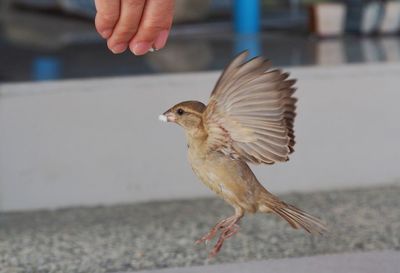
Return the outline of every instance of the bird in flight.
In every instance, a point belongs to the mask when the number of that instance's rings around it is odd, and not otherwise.
[[[244,51],[235,58],[225,69],[216,84],[212,92],[207,106],[198,101],[186,101],[177,104],[158,117],[162,121],[175,123],[183,127],[186,135],[188,147],[188,158],[194,172],[203,183],[234,208],[234,215],[220,221],[205,235],[195,243],[209,242],[219,233],[218,239],[209,256],[215,256],[220,250],[225,240],[239,231],[238,223],[246,212],[251,213],[259,212],[276,214],[284,219],[295,229],[302,228],[309,233],[322,234],[326,229],[325,225],[318,219],[292,205],[286,203],[263,187],[247,164],[271,164],[288,161],[290,154],[294,151],[295,139],[293,126],[294,122],[297,99],[292,96],[296,89],[294,85],[297,80],[289,79],[289,74],[277,69],[271,69],[271,62],[259,56],[246,62],[248,52]]]

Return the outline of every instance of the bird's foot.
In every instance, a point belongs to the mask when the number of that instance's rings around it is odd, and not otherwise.
[[[225,240],[231,237],[239,231],[239,226],[235,223],[233,223],[233,224],[227,227],[222,231],[218,240],[209,254],[208,258],[212,258],[216,256],[220,250]]]
[[[195,244],[205,243],[206,244],[214,238],[219,230],[224,228],[229,220],[230,222],[232,217],[228,217],[230,218],[224,219],[219,222],[206,234],[199,239],[195,241]]]
[[[216,255],[220,250],[225,240],[231,237],[236,233],[238,232],[239,228],[237,224],[241,217],[242,217],[242,213],[241,215],[235,215],[223,220],[219,222],[205,235],[194,243],[198,244],[203,243],[203,242],[207,244],[210,241],[216,236],[219,230],[222,230],[217,242],[209,254],[209,258],[216,256]]]

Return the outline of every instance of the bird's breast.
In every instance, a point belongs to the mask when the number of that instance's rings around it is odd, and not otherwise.
[[[253,173],[246,163],[239,159],[233,159],[219,152],[211,152],[204,154],[190,147],[188,153],[189,161],[194,172],[204,184],[230,204],[234,205],[238,205],[250,212],[254,212],[256,207],[256,199],[255,199],[257,192],[261,186]]]
[[[189,160],[195,174],[199,177],[201,181],[213,191],[225,199],[229,198],[230,200],[245,184],[241,182],[244,178],[242,174],[242,169],[238,166],[236,161],[229,158],[221,153],[213,152],[205,154],[199,153],[189,147]]]

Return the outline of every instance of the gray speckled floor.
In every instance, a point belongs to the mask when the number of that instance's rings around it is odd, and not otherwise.
[[[397,184],[383,187],[326,192],[311,194],[289,194],[282,197],[286,200],[324,219],[329,224],[330,234],[324,237],[312,237],[300,231],[291,230],[286,223],[273,216],[260,214],[246,217],[241,225],[241,230],[237,236],[227,241],[220,255],[215,259],[210,261],[206,259],[209,246],[196,246],[192,243],[203,234],[220,218],[231,214],[231,209],[221,201],[216,199],[204,199],[181,201],[157,202],[107,207],[66,209],[54,211],[43,211],[24,213],[0,213],[0,272],[107,272],[128,271],[144,269],[209,264],[224,262],[235,262],[264,259],[303,256],[319,254],[389,249],[400,250],[400,186]]]

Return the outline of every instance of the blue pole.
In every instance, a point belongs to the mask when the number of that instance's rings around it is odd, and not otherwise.
[[[234,24],[236,33],[241,34],[257,34],[260,30],[260,0],[235,0],[234,5]]]
[[[252,58],[257,56],[262,55],[261,42],[259,35],[242,35],[238,34],[235,38],[235,45],[234,43],[235,54],[237,54],[245,50],[249,50],[249,58]]]
[[[33,79],[38,81],[43,80],[50,80],[57,79],[60,77],[61,63],[59,59],[57,58],[44,56],[40,56],[36,58],[35,58],[33,62],[33,68],[32,66],[33,72]]]

